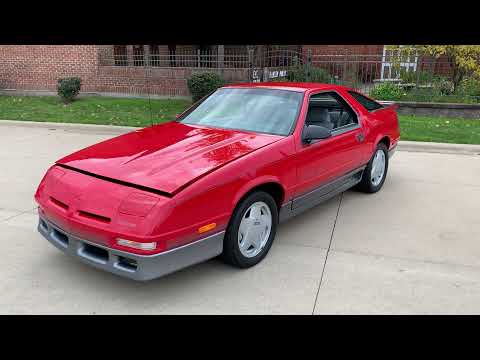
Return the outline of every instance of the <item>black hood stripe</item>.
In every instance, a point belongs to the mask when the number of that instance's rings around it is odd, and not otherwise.
[[[152,188],[120,180],[100,175],[96,174],[90,172],[66,165],[60,163],[56,163],[57,166],[93,177],[106,181],[133,188],[163,196],[165,197],[172,198],[173,194]]]

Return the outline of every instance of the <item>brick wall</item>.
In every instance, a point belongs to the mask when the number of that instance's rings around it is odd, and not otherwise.
[[[0,48],[0,88],[5,89],[32,90],[46,90],[55,91],[58,78],[70,76],[76,76],[81,77],[83,83],[82,91],[96,91],[97,55],[97,46],[82,46],[76,45],[72,46],[68,45],[55,46],[29,45],[2,45]]]
[[[101,66],[98,70],[98,74],[96,90],[99,92],[110,93],[145,94],[149,93],[153,95],[170,96],[189,96],[189,93],[186,82],[186,69],[180,68],[147,68],[135,66]]]
[[[114,66],[112,45],[105,45],[27,46],[20,45],[6,46],[0,45],[0,89],[35,90],[44,90],[55,91],[58,78],[69,76],[79,76],[82,80],[82,92],[93,92],[135,94],[150,94],[165,96],[188,96],[187,80],[193,72],[206,71],[217,71],[212,68],[197,69],[189,68],[171,68],[134,66],[132,46],[127,46],[128,60],[125,66]],[[330,73],[341,77],[352,76],[364,81],[371,81],[379,77],[383,45],[302,45],[301,50],[305,53],[310,49],[313,55],[369,55],[370,62],[359,62],[348,67],[335,64],[335,60],[327,64]],[[239,82],[248,80],[248,69],[243,68],[219,70],[227,82]],[[225,55],[234,54],[246,54],[246,46],[225,46]],[[196,48],[192,45],[177,45],[177,52],[196,53]],[[157,54],[168,55],[168,45],[159,45]],[[323,66],[320,62],[315,66]]]
[[[96,91],[106,93],[148,94],[173,97],[178,96],[190,96],[187,84],[187,79],[194,73],[216,71],[216,69],[204,68],[206,69],[188,68],[158,68],[152,67],[148,68],[133,66],[100,66],[98,69]],[[245,81],[248,77],[248,69],[225,69],[222,73],[223,77],[228,83],[232,83]]]
[[[384,45],[303,45],[302,48],[305,53],[310,49],[312,51],[312,55],[342,55],[346,54],[353,55],[378,55],[378,59],[380,59],[383,53],[383,49]]]
[[[82,79],[82,92],[94,92],[136,94],[150,94],[165,96],[190,96],[186,80],[194,72],[215,70],[213,69],[170,68],[162,68],[134,66],[130,58],[127,66],[113,66],[113,46],[44,46],[37,45],[33,46],[14,45],[10,46],[0,46],[0,89],[33,90],[39,90],[56,91],[57,81],[60,77],[77,76]],[[244,81],[247,77],[247,69],[226,69],[223,73],[227,81],[231,82]],[[183,45],[178,45],[176,50],[194,52],[193,46]],[[168,54],[168,45],[159,45],[159,53]]]
[[[348,85],[354,86],[355,82],[370,82],[381,77],[381,64],[384,45],[303,45],[302,50],[304,57],[311,52],[313,66],[324,68],[332,76],[343,81]]]
[[[57,81],[60,77],[77,76],[82,79],[82,92],[122,93],[127,94],[149,94],[164,96],[190,96],[186,81],[193,73],[205,71],[213,71],[217,69],[167,68],[133,66],[129,47],[129,55],[128,66],[114,66],[113,55],[113,46],[109,45],[93,46],[42,46],[38,45],[32,46],[16,45],[12,46],[0,46],[0,89],[33,90],[39,90],[56,91]],[[221,72],[228,83],[244,81],[248,78],[248,69],[226,69]],[[177,51],[196,53],[194,47],[190,45],[177,45]],[[168,45],[158,45],[158,52],[162,54],[168,54]]]

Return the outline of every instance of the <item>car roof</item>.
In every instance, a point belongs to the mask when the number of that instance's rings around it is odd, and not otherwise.
[[[332,90],[339,89],[350,90],[350,88],[338,85],[332,84],[315,83],[305,82],[257,82],[253,83],[242,83],[227,85],[222,88],[263,88],[285,90],[304,92],[308,90]]]

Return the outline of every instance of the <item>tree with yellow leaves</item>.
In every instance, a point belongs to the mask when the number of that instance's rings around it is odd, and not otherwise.
[[[466,76],[475,76],[480,78],[480,45],[402,45],[389,46],[393,50],[399,50],[406,55],[416,53],[433,56],[437,58],[441,56],[445,56],[451,64],[453,68],[452,71],[451,79],[453,86],[453,91],[455,91],[459,85]]]

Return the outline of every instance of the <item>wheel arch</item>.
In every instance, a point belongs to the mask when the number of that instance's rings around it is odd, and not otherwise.
[[[285,190],[281,183],[275,178],[260,178],[253,182],[251,182],[242,187],[237,193],[233,200],[232,208],[234,208],[247,196],[256,191],[264,191],[270,194],[276,202],[279,211],[285,199]]]
[[[387,150],[390,149],[391,140],[389,136],[387,135],[380,135],[375,143],[375,148],[381,143],[385,144],[385,145],[387,148]]]

